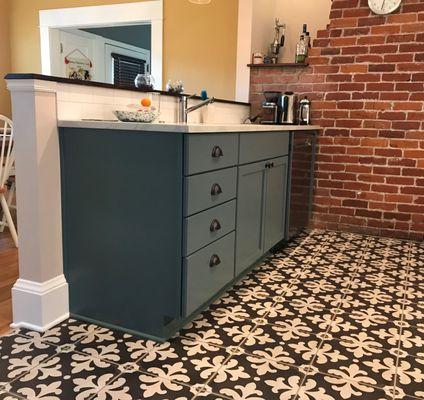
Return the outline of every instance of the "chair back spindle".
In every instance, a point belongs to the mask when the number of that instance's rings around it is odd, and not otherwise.
[[[0,157],[0,187],[4,188],[10,176],[13,167],[14,161],[14,153],[13,149],[14,139],[13,125],[12,121],[8,118],[4,116],[0,116],[1,127],[0,130],[0,140],[1,144]]]

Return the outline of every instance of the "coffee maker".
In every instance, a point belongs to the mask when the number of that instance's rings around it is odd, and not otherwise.
[[[283,125],[291,125],[296,124],[296,118],[297,96],[292,92],[285,92],[285,93],[273,91],[265,91],[264,93],[265,100],[262,104],[262,108],[265,110],[265,114],[270,116],[270,119],[262,119],[262,124]]]

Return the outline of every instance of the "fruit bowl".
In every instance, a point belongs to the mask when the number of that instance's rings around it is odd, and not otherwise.
[[[131,122],[150,123],[154,121],[159,115],[156,111],[150,110],[125,111],[119,110],[115,110],[114,114],[118,119],[119,121],[124,122]]]

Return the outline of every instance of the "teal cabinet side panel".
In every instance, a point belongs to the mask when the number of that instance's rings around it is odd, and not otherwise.
[[[235,272],[237,276],[259,259],[263,254],[263,215],[265,196],[265,169],[264,162],[261,162],[239,167],[238,182],[237,224],[236,245],[236,261]]]
[[[71,313],[119,327],[158,337],[168,337],[167,325],[181,316],[182,272],[182,230],[183,142],[182,135],[176,134],[65,128],[60,131],[62,187],[64,261],[65,273],[69,286]]]
[[[267,170],[266,189],[265,219],[264,252],[266,252],[282,240],[285,238],[285,229],[287,198],[288,157],[282,157],[280,158],[271,160],[273,166]]]

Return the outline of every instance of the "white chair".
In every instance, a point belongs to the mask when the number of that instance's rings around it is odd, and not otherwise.
[[[9,207],[12,201],[14,192],[14,182],[9,191],[7,186],[9,178],[14,174],[14,148],[13,144],[14,140],[13,133],[13,124],[11,120],[4,116],[0,115],[0,204],[3,211],[3,218],[1,223],[3,230],[5,225],[8,226],[16,247],[18,247],[18,238],[15,226],[10,211]]]

